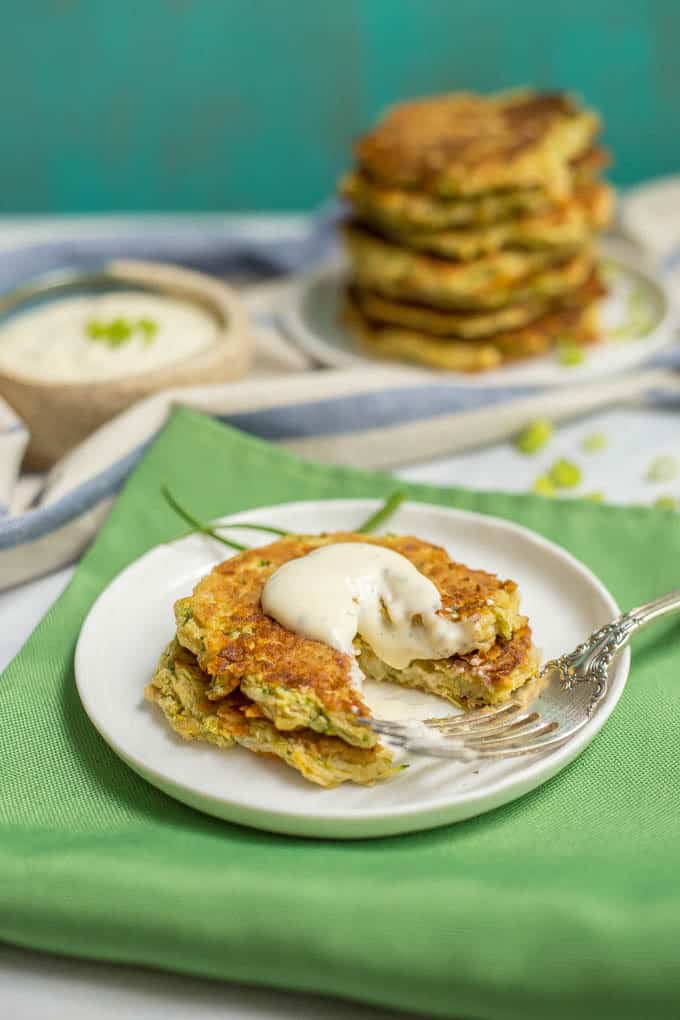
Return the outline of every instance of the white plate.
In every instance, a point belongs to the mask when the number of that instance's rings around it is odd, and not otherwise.
[[[496,370],[472,374],[431,370],[434,374],[467,388],[529,386],[559,386],[612,375],[630,369],[673,341],[675,321],[671,311],[672,306],[665,283],[651,275],[631,257],[623,258],[614,244],[602,248],[609,291],[602,303],[601,314],[605,337],[601,342],[587,349],[584,362],[574,366],[561,365],[555,352],[513,363]],[[347,282],[347,268],[336,264],[299,279],[283,297],[280,311],[282,323],[289,337],[320,364],[344,368],[371,365],[388,365],[394,369],[397,362],[371,357],[359,351],[351,335],[341,324],[339,312]],[[626,339],[617,338],[619,330],[634,319]],[[403,365],[404,371],[429,371],[421,366]],[[631,308],[630,295],[634,295]]]
[[[544,782],[570,762],[591,741],[618,702],[630,667],[627,652],[615,662],[607,695],[595,716],[564,748],[528,758],[465,764],[415,757],[408,770],[371,788],[345,784],[330,791],[314,786],[288,767],[239,748],[224,752],[205,744],[184,742],[172,732],[158,710],[143,700],[143,688],[153,674],[161,650],[174,634],[173,601],[189,593],[198,579],[223,557],[224,549],[205,537],[196,535],[153,549],[122,572],[97,599],[84,624],[77,647],[75,664],[78,692],[89,718],[113,750],[144,778],[178,800],[217,817],[267,830],[304,836],[353,838],[374,837],[429,828],[464,819],[507,803]],[[391,531],[414,534],[446,547],[453,558],[518,581],[540,651],[546,658],[574,647],[584,636],[619,613],[615,601],[595,576],[564,550],[525,529],[493,517],[417,503],[405,503],[388,523]],[[249,520],[303,532],[354,528],[377,506],[374,500],[339,500],[284,504],[232,516],[228,521]],[[407,691],[416,717],[446,713],[451,708],[438,699]],[[241,540],[260,544],[244,531]]]

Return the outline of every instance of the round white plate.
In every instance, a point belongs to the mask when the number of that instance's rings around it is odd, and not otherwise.
[[[580,365],[564,366],[555,352],[513,363],[493,371],[466,373],[429,370],[421,366],[403,364],[404,371],[428,371],[468,388],[530,386],[560,386],[613,375],[643,362],[674,339],[674,319],[667,287],[633,259],[621,257],[617,247],[604,245],[602,260],[609,293],[602,303],[601,318],[605,339],[585,350],[585,359]],[[359,350],[350,334],[340,323],[340,309],[347,283],[347,267],[335,263],[316,273],[304,276],[285,293],[280,310],[281,320],[289,337],[320,364],[340,368],[388,365],[393,368],[400,363],[371,357]]]
[[[160,653],[174,633],[173,601],[191,592],[192,586],[224,556],[225,549],[208,538],[196,535],[155,548],[124,570],[97,599],[84,624],[77,647],[75,663],[78,692],[89,718],[113,750],[144,778],[173,797],[206,813],[266,830],[312,837],[365,838],[419,830],[458,821],[507,803],[544,782],[570,762],[591,741],[614,708],[622,692],[630,665],[627,651],[615,662],[607,695],[593,719],[566,745],[551,753],[519,759],[465,763],[413,757],[409,768],[390,780],[368,787],[346,784],[329,791],[313,785],[285,765],[238,748],[226,752],[205,744],[185,742],[171,731],[158,709],[143,700],[143,688],[153,674]],[[446,547],[453,558],[516,580],[542,656],[549,657],[574,647],[584,636],[619,613],[614,599],[593,574],[565,551],[524,528],[496,518],[419,503],[405,503],[388,523],[391,531],[413,534]],[[306,533],[356,527],[378,505],[372,500],[337,500],[286,504],[238,514],[224,520],[249,520]],[[452,708],[439,699],[381,684],[382,689],[410,701],[414,718],[445,714]],[[262,544],[254,532],[233,531],[240,541]]]

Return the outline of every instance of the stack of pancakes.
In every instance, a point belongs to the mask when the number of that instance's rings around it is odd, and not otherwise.
[[[371,714],[361,691],[353,658],[335,649],[286,629],[262,611],[261,596],[268,577],[283,564],[330,543],[369,542],[388,547],[409,559],[440,591],[443,614],[471,625],[471,646],[449,659],[413,662],[401,671],[388,666],[359,638],[354,646],[363,675],[419,689],[468,708],[501,703],[536,673],[536,661],[529,624],[520,613],[517,584],[451,561],[445,550],[413,537],[391,536],[372,538],[354,532],[309,536],[291,535],[262,548],[245,551],[223,562],[197,584],[192,595],[175,604],[176,636],[163,654],[145,695],[158,705],[173,730],[186,739],[206,741],[225,749],[237,745],[280,759],[314,783],[329,787],[345,781],[369,783],[392,776],[398,768],[391,752],[360,719]]]
[[[351,285],[342,317],[363,348],[378,356],[413,361],[444,369],[479,372],[504,362],[544,352],[559,343],[584,344],[598,339],[597,304],[604,291],[594,263],[593,236],[608,225],[613,207],[613,190],[597,176],[608,161],[606,152],[595,144],[600,119],[565,95],[525,91],[485,97],[461,93],[414,101],[396,107],[356,145],[357,168],[341,181],[340,191],[353,208],[353,218],[343,231],[351,265]]]

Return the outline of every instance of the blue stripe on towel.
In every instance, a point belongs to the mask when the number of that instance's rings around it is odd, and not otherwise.
[[[35,540],[61,527],[90,510],[119,490],[147,447],[156,436],[152,436],[129,453],[52,504],[31,510],[19,516],[0,522],[0,550],[15,547]]]
[[[450,413],[477,409],[483,406],[491,406],[527,395],[532,390],[519,388],[475,389],[464,390],[447,386],[428,386],[424,388],[408,387],[368,392],[325,400],[275,407],[254,411],[218,416],[221,421],[266,440],[280,440],[361,432],[368,429],[381,428],[438,417]]]
[[[265,439],[286,439],[356,433],[369,429],[434,418],[450,412],[476,408],[481,404],[497,403],[523,395],[525,391],[520,389],[466,390],[444,386],[428,386],[424,388],[397,388],[271,408],[218,417],[227,424]],[[117,492],[155,436],[154,435],[96,475],[52,504],[0,522],[0,549],[7,549],[35,540],[78,517]]]

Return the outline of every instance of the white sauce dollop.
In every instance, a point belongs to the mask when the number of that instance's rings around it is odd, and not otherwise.
[[[417,659],[442,659],[471,649],[471,633],[466,624],[439,615],[442,605],[438,589],[405,556],[385,547],[359,542],[330,544],[284,564],[269,577],[262,594],[262,609],[287,629],[326,644],[353,657],[353,642],[358,633],[386,664],[401,670]]]
[[[194,355],[216,343],[218,326],[210,314],[193,304],[162,295],[137,291],[113,291],[105,294],[62,298],[17,314],[0,329],[0,372],[32,381],[72,383],[110,380],[161,368]],[[142,332],[136,329],[127,341],[115,347],[88,337],[87,326],[92,321],[110,323],[118,318],[133,323],[139,320],[150,320],[158,327],[152,339],[147,343]]]

